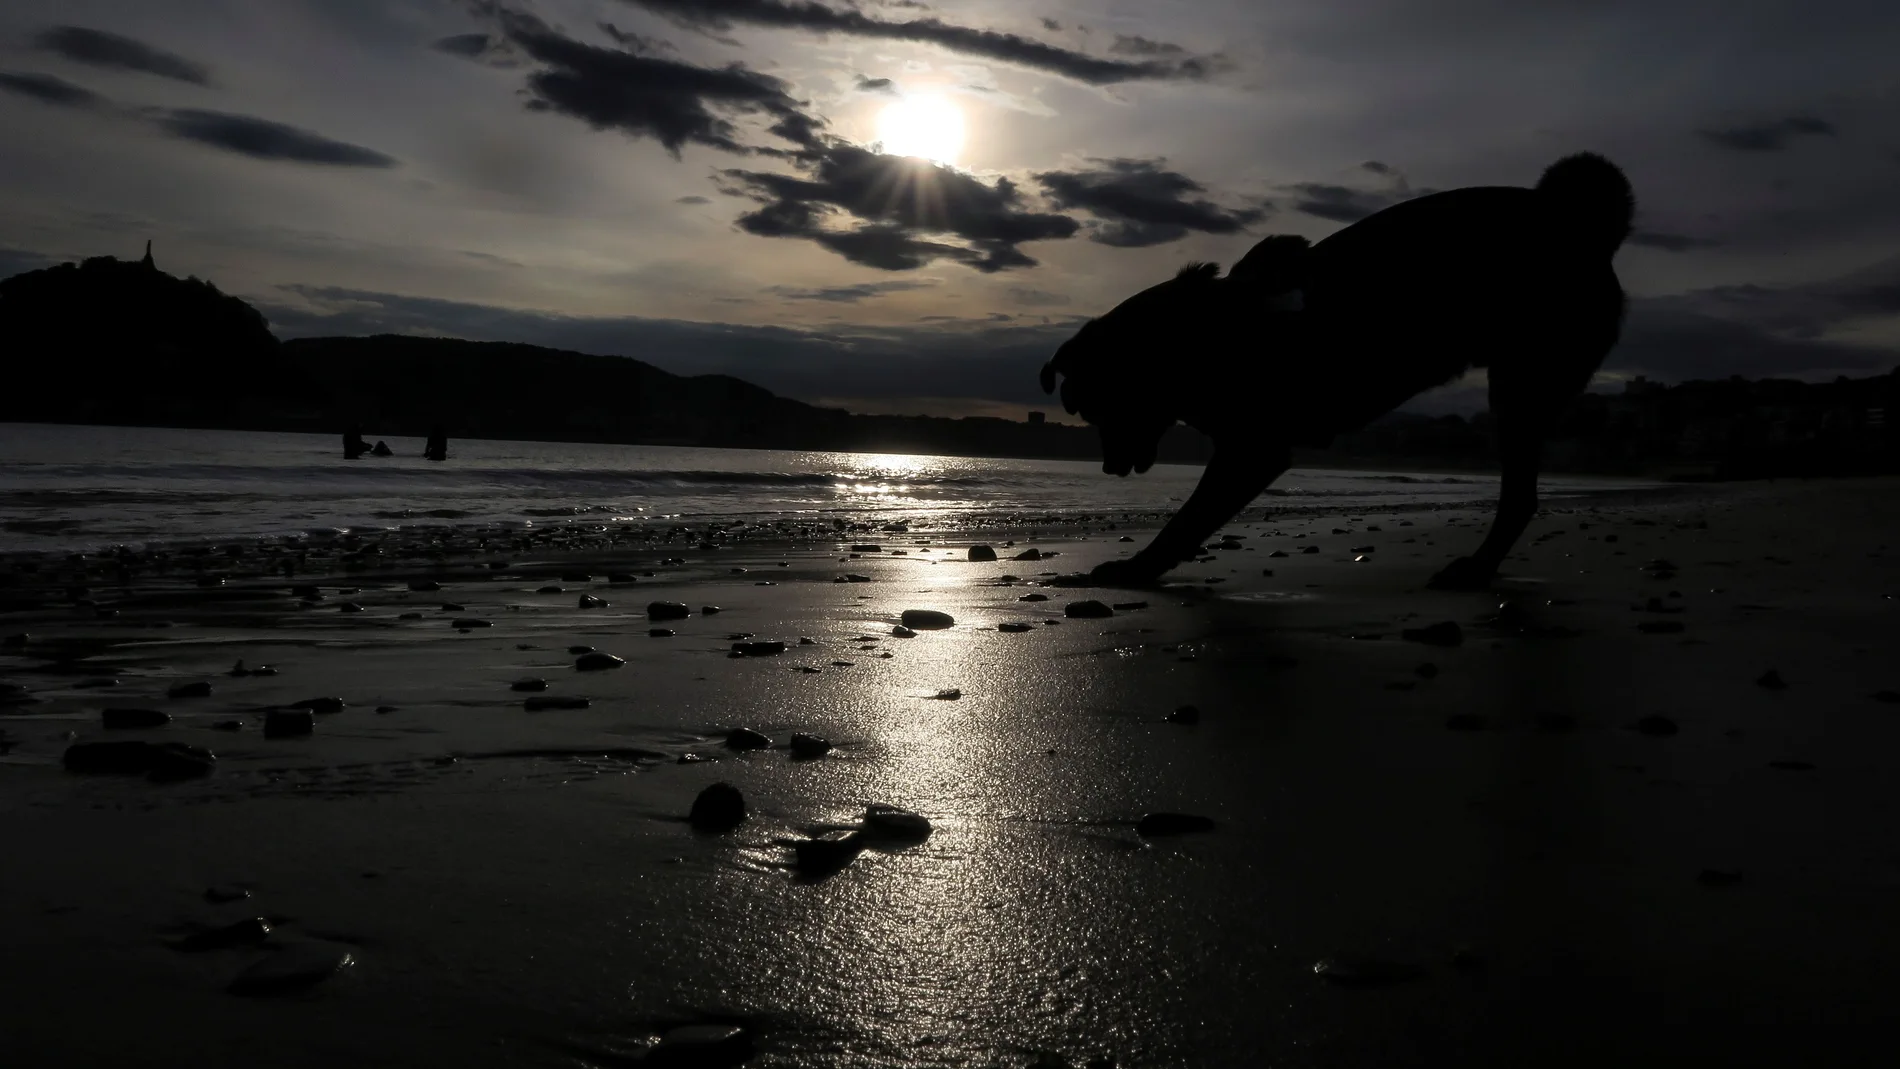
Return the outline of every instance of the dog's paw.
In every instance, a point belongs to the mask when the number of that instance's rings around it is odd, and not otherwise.
[[[1470,557],[1456,558],[1429,581],[1428,588],[1438,590],[1484,590],[1496,576],[1495,567],[1486,566]]]

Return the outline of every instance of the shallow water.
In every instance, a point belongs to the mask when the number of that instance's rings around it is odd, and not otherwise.
[[[0,551],[71,550],[117,545],[316,533],[338,529],[632,522],[669,518],[896,516],[925,522],[1000,516],[1154,512],[1173,509],[1194,487],[1200,468],[1168,464],[1127,480],[1108,477],[1090,462],[480,440],[454,440],[447,462],[424,461],[418,439],[391,439],[394,456],[345,461],[334,435],[0,423]],[[1494,477],[1294,470],[1264,499],[1287,505],[1410,507],[1489,500],[1495,493]],[[1601,480],[1545,480],[1551,496],[1620,486]]]

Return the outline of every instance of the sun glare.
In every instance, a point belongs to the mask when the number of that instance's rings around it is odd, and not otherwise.
[[[889,104],[877,117],[877,136],[885,152],[896,155],[918,157],[942,164],[954,164],[964,142],[965,133],[963,115],[956,105],[941,95],[908,96]]]

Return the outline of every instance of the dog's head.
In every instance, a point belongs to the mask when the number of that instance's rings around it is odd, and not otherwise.
[[[1106,314],[1084,324],[1040,370],[1043,392],[1056,393],[1060,375],[1060,398],[1066,412],[1077,414],[1099,430],[1103,447],[1103,471],[1116,475],[1147,471],[1155,461],[1162,436],[1183,416],[1192,390],[1214,388],[1203,381],[1209,358],[1232,346],[1238,320],[1268,299],[1297,285],[1297,261],[1308,245],[1304,237],[1276,236],[1263,240],[1222,279],[1217,263],[1190,263],[1171,279],[1134,295]]]

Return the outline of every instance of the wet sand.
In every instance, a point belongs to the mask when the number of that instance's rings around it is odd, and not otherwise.
[[[1430,572],[1480,539],[1488,510],[1279,515],[1229,528],[1245,539],[1141,593],[1043,585],[1130,549],[1120,530],[771,532],[722,544],[520,545],[389,545],[351,570],[320,553],[293,579],[257,576],[269,554],[205,559],[223,586],[199,587],[189,567],[94,579],[76,608],[59,565],[9,573],[0,671],[35,701],[0,708],[5,877],[0,880],[0,1025],[11,1065],[634,1065],[669,1027],[726,1020],[747,1028],[760,1066],[1289,1066],[1891,1063],[1893,996],[1900,991],[1900,703],[1900,481],[1712,486],[1645,499],[1559,504],[1537,519],[1491,594],[1426,592]],[[106,738],[182,742],[216,751],[215,773],[174,783],[61,770],[66,746]],[[788,842],[856,819],[874,801],[927,815],[927,840],[875,844],[828,878],[795,872]],[[226,985],[276,946],[348,951],[355,964],[296,994],[242,998]],[[696,833],[683,820],[697,792],[717,780],[739,787],[752,815],[727,834]],[[327,695],[345,701],[305,738],[264,738],[264,710]],[[256,915],[274,925],[264,944],[184,953],[169,939]],[[1157,810],[1209,817],[1213,830],[1145,840],[1133,823]],[[520,677],[592,700],[586,709],[526,711]],[[156,708],[173,719],[160,729],[102,731],[102,707]],[[948,611],[955,627],[892,637],[900,612]],[[830,755],[796,760],[783,747],[793,731],[829,738]],[[721,743],[735,725],[763,731],[775,747],[742,754]],[[1405,629],[1456,621],[1460,645],[1408,641]],[[731,657],[738,634],[788,642],[780,655]],[[577,672],[576,644],[624,657],[622,668]],[[1146,602],[1099,619],[1065,617],[1066,604]],[[649,622],[655,600],[686,602],[687,619]],[[209,680],[210,696],[167,698],[172,685]],[[1003,561],[969,563],[973,541],[996,546]],[[237,658],[277,675],[230,677]],[[213,904],[211,887],[252,897]],[[1057,557],[1008,560],[1030,545]],[[1167,722],[1186,703],[1199,723]]]

